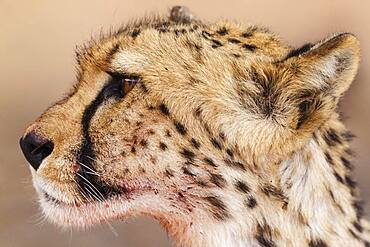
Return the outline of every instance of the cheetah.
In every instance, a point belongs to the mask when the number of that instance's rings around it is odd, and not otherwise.
[[[293,246],[306,247],[370,246],[369,223],[364,219],[355,181],[351,177],[351,151],[348,145],[353,136],[343,125],[336,110],[339,100],[354,79],[360,60],[359,42],[351,33],[338,33],[315,43],[307,44],[298,49],[291,47],[268,29],[224,20],[210,23],[198,19],[184,7],[173,7],[168,16],[152,16],[132,21],[116,31],[105,35],[79,48],[77,52],[78,73],[75,85],[66,97],[50,107],[27,129],[20,141],[21,148],[28,161],[43,213],[51,222],[64,227],[70,226],[83,228],[111,220],[146,215],[157,219],[178,246],[245,246],[262,247]]]

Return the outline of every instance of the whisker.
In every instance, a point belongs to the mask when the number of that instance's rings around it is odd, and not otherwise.
[[[70,229],[70,233],[69,246],[70,247],[72,246],[73,232],[73,228],[71,227],[72,228],[68,228]]]
[[[95,190],[100,196],[104,201],[104,197],[100,191],[86,178],[82,175],[78,173],[77,174],[77,175],[87,182],[92,188],[91,189]]]
[[[33,216],[36,218],[31,220],[33,224],[38,225],[36,226],[41,226],[45,224],[47,220],[47,218],[45,214],[43,213],[37,213],[40,215],[36,216],[37,215]]]
[[[91,202],[90,198],[88,198],[88,196],[80,185],[78,185],[79,188],[82,196],[84,197],[87,202]],[[81,201],[80,199],[81,203],[83,203],[82,199]]]
[[[98,201],[101,202],[102,202],[102,199],[98,197],[98,195],[90,185],[84,182],[85,188],[83,189],[75,179],[73,179],[76,183],[81,193],[81,194],[88,203],[89,203],[93,202],[94,198]],[[77,173],[78,175],[86,180],[83,176]],[[84,202],[80,199],[78,200],[82,203]],[[88,193],[85,192],[87,191]]]
[[[84,173],[93,175],[101,177],[100,176],[99,174],[86,171]]]
[[[88,186],[84,188],[90,193],[88,194],[94,198],[91,199],[95,198],[97,201],[102,202],[104,201],[100,198],[99,199],[99,195],[89,186],[90,185],[84,182],[84,185]]]
[[[94,195],[94,197],[100,201],[104,201],[104,197],[96,188],[96,187],[91,184],[86,178],[79,174],[78,174],[80,177],[84,179],[83,183],[85,187],[85,189],[89,188],[91,190],[87,190]],[[85,181],[87,182],[84,182]]]
[[[81,192],[81,194],[85,199],[87,202],[91,202],[89,198],[87,196],[83,189],[76,180],[74,177],[73,179],[75,183],[78,187],[80,192]],[[83,203],[82,199],[77,196],[76,196],[80,202],[81,203]]]
[[[91,160],[99,163],[103,165],[107,165],[107,164],[100,160],[95,158],[90,157],[92,156],[85,155],[85,157],[89,158]]]
[[[104,220],[108,227],[115,237],[118,237],[119,235],[116,229],[109,223],[107,219],[104,218]]]
[[[81,162],[78,162],[79,164],[87,169],[95,175],[96,175],[100,176],[99,172],[98,174],[97,171],[94,170]]]

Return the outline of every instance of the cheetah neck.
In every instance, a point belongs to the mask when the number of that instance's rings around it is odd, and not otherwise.
[[[370,239],[368,231],[363,228],[368,228],[358,211],[354,183],[348,175],[348,152],[345,137],[341,137],[337,132],[329,133],[330,130],[323,130],[316,133],[306,146],[281,163],[278,172],[281,195],[273,192],[267,193],[256,190],[252,191],[258,203],[253,209],[246,210],[244,205],[230,197],[226,201],[227,206],[232,209],[230,218],[223,221],[213,221],[202,215],[187,219],[185,217],[174,224],[169,220],[162,223],[180,246],[296,246],[324,247],[329,246],[364,246]]]

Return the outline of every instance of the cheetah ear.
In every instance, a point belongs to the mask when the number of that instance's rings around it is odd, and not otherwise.
[[[195,20],[195,17],[190,11],[187,7],[183,6],[174,6],[170,11],[170,13],[169,20],[173,22],[179,23],[186,24],[190,23]]]
[[[351,34],[343,33],[334,35],[314,45],[307,45],[302,48],[289,53],[284,62],[289,70],[294,74],[294,85],[292,89],[289,93],[291,98],[294,98],[294,105],[296,105],[296,113],[291,122],[296,129],[305,128],[312,131],[329,118],[336,109],[339,99],[349,87],[355,77],[359,65],[360,55],[359,41]]]

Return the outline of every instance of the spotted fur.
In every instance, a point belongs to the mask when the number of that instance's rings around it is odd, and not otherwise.
[[[53,222],[60,225],[84,227],[115,218],[125,218],[137,215],[150,215],[159,221],[179,246],[258,246],[262,247],[293,246],[325,247],[334,246],[369,246],[369,223],[363,219],[355,182],[351,177],[349,142],[352,137],[339,120],[336,110],[338,102],[353,80],[359,64],[359,42],[352,34],[345,33],[335,34],[321,41],[294,49],[267,29],[225,21],[210,23],[200,21],[183,8],[175,6],[169,17],[150,17],[131,22],[117,31],[88,44],[77,51],[79,70],[77,82],[68,97],[48,109],[27,129],[26,134],[33,132],[53,142],[54,150],[32,174],[44,214]],[[133,80],[137,83],[130,92],[117,94],[111,86]]]

